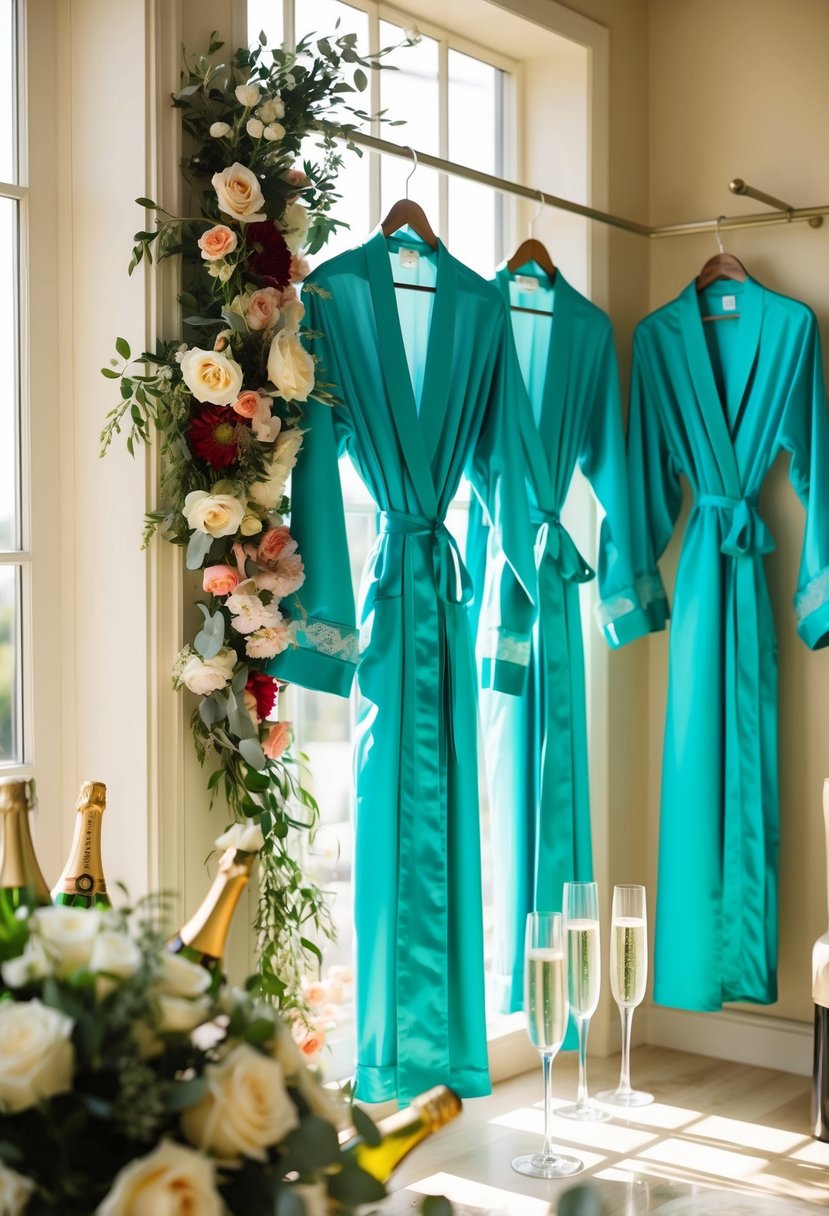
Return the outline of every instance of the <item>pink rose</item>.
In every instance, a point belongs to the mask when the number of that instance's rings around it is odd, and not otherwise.
[[[272,760],[278,759],[285,751],[291,742],[292,724],[287,721],[280,721],[273,724],[263,744],[263,749],[267,757]]]
[[[275,325],[279,317],[280,299],[281,293],[272,287],[265,287],[254,291],[248,299],[246,320],[249,328],[255,331],[265,330]]]
[[[277,600],[293,594],[303,585],[305,579],[303,561],[298,553],[289,553],[280,558],[270,569],[266,569],[256,575],[254,579],[258,591],[270,591]]]
[[[311,1059],[317,1056],[324,1046],[326,1039],[324,1031],[318,1026],[307,1028],[300,1022],[295,1022],[292,1028],[292,1034],[301,1052],[306,1058]]]
[[[256,559],[262,566],[274,566],[283,555],[287,555],[297,552],[297,543],[292,536],[288,527],[280,526],[267,530],[260,540],[257,551]]]
[[[302,990],[305,1000],[312,1006],[319,1006],[325,1003],[327,994],[325,985],[319,981],[304,981]]]
[[[283,173],[282,178],[287,184],[302,187],[310,185],[310,180],[302,170],[294,169],[290,169]]]
[[[205,592],[214,596],[225,596],[234,591],[240,581],[238,573],[227,565],[219,564],[205,568],[203,578],[203,588]]]
[[[216,225],[205,232],[198,241],[198,245],[201,250],[201,255],[203,259],[210,261],[220,260],[234,251],[237,247],[238,242],[236,234],[228,227],[224,225]]]
[[[251,419],[257,414],[260,408],[260,396],[255,390],[244,390],[232,405],[233,410],[239,415],[244,418]]]
[[[304,280],[310,272],[310,265],[306,257],[302,255],[293,254],[291,258],[290,277],[293,282]]]
[[[292,623],[283,621],[279,625],[259,629],[246,637],[246,653],[248,657],[256,659],[270,659],[283,652],[291,645],[294,635]]]

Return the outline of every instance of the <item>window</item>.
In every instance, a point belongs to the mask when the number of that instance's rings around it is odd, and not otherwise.
[[[0,227],[0,346],[7,354],[0,365],[0,770],[21,765],[28,759],[29,741],[23,730],[24,708],[28,710],[28,686],[24,691],[23,640],[26,625],[21,608],[29,597],[30,567],[27,524],[21,490],[24,468],[24,406],[21,369],[21,293],[25,290],[20,252],[27,193],[18,148],[19,124],[18,87],[18,7],[15,0],[2,0],[0,7]]]
[[[414,18],[370,1],[354,5],[337,0],[285,0],[282,10],[270,0],[248,0],[248,40],[252,42],[263,29],[273,46],[291,29],[298,39],[308,33],[330,34],[339,20],[342,33],[355,32],[362,52],[396,46],[386,61],[396,70],[372,72],[365,108],[406,122],[391,128],[375,122],[372,133],[501,176],[514,170],[505,161],[505,148],[516,145],[505,128],[515,65],[496,53],[485,50]],[[351,888],[352,846],[350,811],[353,704],[294,688],[289,695],[298,744],[309,756],[314,791],[321,808],[321,829],[306,865],[330,896],[339,939],[325,948],[324,981],[335,967],[350,967],[353,936]],[[459,259],[488,277],[505,250],[505,209],[501,198],[486,187],[443,176],[421,165],[410,183],[410,193],[423,207],[439,235]],[[339,181],[343,199],[335,215],[349,224],[326,245],[321,260],[364,240],[397,198],[402,197],[412,162],[368,153],[361,158],[349,155]],[[355,591],[376,535],[376,507],[347,458],[342,460],[341,472]],[[353,1064],[353,1025],[348,993],[335,972],[325,989],[336,997],[324,1012],[332,1054],[325,1065],[332,1076],[348,1075]],[[464,550],[469,487],[463,483],[446,521]],[[420,35],[415,45],[400,45],[415,27]]]

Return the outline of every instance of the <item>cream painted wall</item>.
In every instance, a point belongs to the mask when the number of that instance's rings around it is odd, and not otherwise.
[[[800,207],[829,201],[829,163],[825,117],[829,109],[829,74],[826,69],[826,48],[829,44],[829,6],[822,0],[729,0],[650,0],[650,207],[655,223],[761,210],[761,205],[732,197],[726,183],[736,175]],[[827,926],[821,798],[822,782],[829,769],[829,652],[810,653],[796,636],[792,609],[804,514],[790,486],[786,463],[780,460],[767,480],[760,505],[779,546],[766,565],[779,636],[781,822],[780,1001],[762,1012],[810,1022],[810,944]],[[829,225],[817,231],[800,226],[730,233],[726,244],[765,285],[809,303],[818,314],[826,347],[829,331]],[[711,235],[650,244],[650,306],[655,307],[676,295],[717,248]],[[667,670],[667,641],[665,636],[632,647],[631,659],[638,660],[646,644],[650,650],[650,730],[649,833],[651,880],[655,869],[659,772]],[[664,566],[674,571],[679,545],[676,536]]]

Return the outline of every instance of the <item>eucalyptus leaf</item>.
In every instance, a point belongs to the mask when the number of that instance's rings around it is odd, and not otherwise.
[[[240,739],[239,750],[246,762],[253,768],[257,770],[263,770],[266,766],[266,758],[258,739],[252,738],[245,738]]]
[[[453,1210],[452,1204],[445,1196],[439,1195],[429,1195],[424,1198],[422,1206],[423,1216],[452,1216]]]
[[[387,1195],[383,1184],[351,1161],[346,1161],[340,1171],[329,1178],[328,1184],[329,1196],[348,1206],[379,1202]]]
[[[375,1147],[381,1143],[381,1133],[372,1119],[361,1107],[354,1105],[351,1110],[351,1117],[357,1132],[368,1146]]]
[[[196,570],[201,567],[209,551],[213,539],[209,534],[194,530],[187,545],[186,564],[187,570]]]
[[[194,647],[205,660],[213,659],[223,647],[225,640],[225,618],[220,610],[211,615],[206,613],[205,625],[194,638]]]
[[[165,1098],[165,1106],[170,1111],[181,1111],[193,1106],[208,1092],[208,1083],[205,1077],[196,1077],[187,1080],[175,1082],[168,1091]]]

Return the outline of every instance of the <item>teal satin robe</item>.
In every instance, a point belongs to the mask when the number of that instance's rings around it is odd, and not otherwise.
[[[356,668],[360,693],[355,756],[356,785],[355,898],[358,1060],[355,1092],[363,1101],[406,1100],[440,1082],[468,1097],[489,1093],[485,1024],[475,668],[467,611],[472,586],[455,542],[442,521],[465,470],[483,501],[506,556],[489,585],[491,626],[503,638],[502,657],[487,665],[486,680],[495,687],[520,688],[525,677],[527,640],[532,621],[533,552],[524,524],[527,511],[519,432],[511,417],[509,383],[519,375],[509,346],[506,311],[497,290],[451,257],[441,243],[436,253],[406,231],[386,242],[381,232],[316,270],[304,293],[307,328],[325,335],[312,343],[320,375],[343,401],[333,408],[309,401],[306,437],[294,472],[292,528],[305,564],[306,580],[294,604],[298,645],[273,661],[272,673],[304,686],[347,695]],[[378,506],[380,531],[363,576],[359,609],[359,663],[337,458],[346,449]],[[435,293],[394,289],[394,280],[436,287]],[[414,267],[400,263],[404,247],[418,254]]]
[[[698,296],[694,283],[639,325],[634,342],[629,443],[631,496],[640,593],[655,629],[663,629],[669,611],[656,563],[669,541],[681,505],[680,474],[689,481],[694,502],[684,537],[673,599],[667,720],[664,745],[653,997],[657,1003],[695,1010],[718,1010],[725,1001],[773,1002],[777,995],[777,873],[779,830],[777,750],[777,646],[762,557],[775,546],[758,508],[758,495],[768,470],[781,449],[791,453],[790,478],[807,511],[795,607],[798,634],[814,649],[829,643],[829,432],[818,326],[811,309],[748,280],[744,284],[718,280]],[[702,323],[702,316],[722,315],[735,310],[740,318]]]
[[[494,905],[493,998],[503,1013],[522,1009],[525,921],[531,910],[561,910],[563,882],[592,880],[592,864],[584,660],[579,586],[594,578],[594,572],[559,519],[576,466],[586,475],[605,512],[599,543],[599,620],[608,643],[615,647],[647,632],[648,623],[636,599],[630,541],[626,468],[617,361],[609,318],[556,272],[555,286],[534,262],[516,272],[537,279],[538,289],[526,292],[503,265],[495,277],[506,303],[537,311],[510,313],[522,378],[510,408],[521,421],[529,504],[524,524],[535,550],[537,619],[532,633],[528,680],[521,697],[485,690],[480,703],[491,812]],[[498,551],[478,509],[470,520],[468,559],[476,585],[481,585],[489,554]],[[478,654],[489,653],[488,625],[483,621],[478,628]]]

